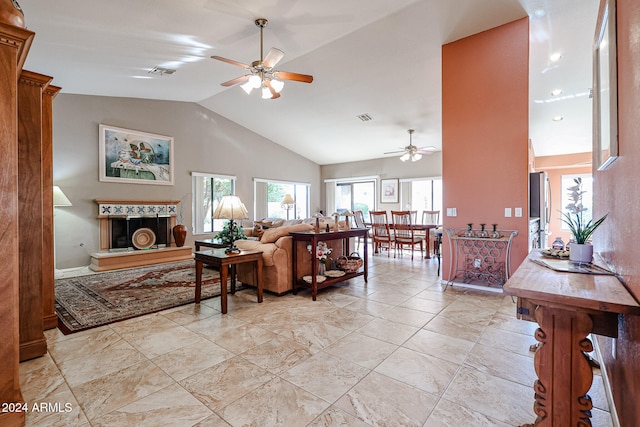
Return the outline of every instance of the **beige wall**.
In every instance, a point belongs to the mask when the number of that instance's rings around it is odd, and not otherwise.
[[[343,178],[352,178],[366,176],[377,176],[381,179],[392,179],[396,178],[400,179],[417,178],[433,178],[442,176],[442,152],[435,152],[430,155],[424,155],[420,161],[414,162],[403,162],[399,160],[399,156],[370,160],[327,165],[321,166],[321,180]],[[401,209],[401,203],[395,204],[380,204],[380,188],[378,179],[377,186],[377,193],[376,198],[377,204],[376,209],[391,211],[393,209]],[[321,204],[323,210],[327,206],[325,193],[323,190]]]
[[[91,253],[98,250],[98,211],[94,199],[101,198],[138,199],[147,200],[170,199],[180,200],[185,196],[184,222],[191,230],[191,171],[237,175],[237,193],[253,215],[253,177],[311,183],[311,207],[319,205],[321,186],[319,165],[288,150],[194,103],[62,94],[54,99],[54,185],[59,185],[73,203],[73,207],[57,208],[55,214],[55,229],[57,269],[88,265]],[[104,124],[175,137],[175,186],[99,182],[98,178],[98,124]],[[186,245],[193,243],[193,235],[189,232]]]
[[[640,221],[640,128],[638,124],[640,120],[640,40],[637,33],[640,26],[640,3],[636,0],[617,0],[618,103],[619,143],[619,158],[604,171],[594,171],[594,213],[596,217],[608,213],[608,218],[593,236],[595,250],[600,252],[622,277],[628,289],[640,301],[640,250],[638,244],[638,232]],[[602,337],[598,339],[610,379],[618,412],[622,426],[638,425],[640,418],[640,316],[622,316],[617,340]]]

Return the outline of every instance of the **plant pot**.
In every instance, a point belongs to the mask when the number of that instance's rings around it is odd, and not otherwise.
[[[590,244],[583,244],[571,243],[570,247],[569,256],[569,260],[573,262],[580,263],[591,263],[593,256],[593,246]]]
[[[185,225],[179,224],[175,226],[174,226],[172,232],[173,230],[173,234],[175,242],[177,247],[181,247],[184,246],[187,234],[187,228]]]

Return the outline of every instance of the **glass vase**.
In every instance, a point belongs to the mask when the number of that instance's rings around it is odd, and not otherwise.
[[[319,262],[318,269],[318,275],[324,276],[326,272],[326,264],[323,262]]]

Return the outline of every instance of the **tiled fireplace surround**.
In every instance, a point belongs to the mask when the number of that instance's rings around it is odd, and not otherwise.
[[[99,252],[92,254],[90,268],[95,271],[101,271],[139,266],[188,259],[192,257],[191,247],[176,247],[172,232],[173,227],[177,224],[176,217],[179,201],[175,200],[156,200],[152,201],[96,199],[99,211],[98,217],[99,225]],[[138,227],[149,227],[156,235],[156,245],[149,249],[137,250],[130,245],[130,236]],[[128,241],[123,244],[114,241],[113,232],[124,232],[123,237]],[[122,224],[124,220],[128,222],[131,228],[122,230]]]

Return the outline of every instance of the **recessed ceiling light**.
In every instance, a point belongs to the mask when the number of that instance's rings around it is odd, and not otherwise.
[[[562,54],[558,53],[553,53],[555,54],[550,55],[549,60],[552,62],[556,62],[562,58]]]
[[[556,89],[551,92],[552,97],[553,96],[557,96],[563,93],[563,90],[561,89]]]
[[[554,116],[552,120],[556,122],[561,121],[563,120],[563,116]]]

